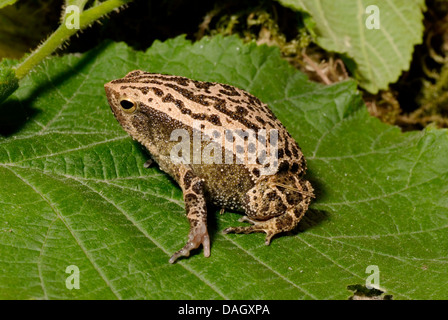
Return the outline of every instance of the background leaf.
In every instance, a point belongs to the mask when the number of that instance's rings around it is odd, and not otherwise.
[[[0,1],[0,58],[10,58],[21,59],[25,54],[29,54],[31,50],[37,46],[57,27],[59,19],[59,10],[54,13],[52,9],[61,5],[60,1],[55,0],[37,1],[23,0],[14,5],[2,7]]]
[[[369,116],[352,80],[327,87],[307,82],[306,77],[282,60],[277,49],[253,44],[245,45],[235,37],[206,39],[193,44],[179,37],[162,43],[157,41],[146,53],[135,51],[123,44],[107,44],[81,55],[69,55],[48,59],[34,72],[23,80],[19,89],[1,106],[0,175],[0,297],[26,299],[138,299],[347,299],[351,294],[347,286],[365,284],[367,266],[378,265],[380,272],[380,287],[395,299],[428,299],[448,297],[447,280],[448,171],[446,163],[448,148],[448,131],[431,129],[406,134]],[[179,187],[157,168],[144,169],[147,153],[124,132],[111,113],[104,94],[103,84],[134,69],[181,75],[199,80],[218,81],[238,86],[254,94],[269,105],[299,143],[308,160],[309,178],[316,190],[317,197],[298,230],[290,235],[275,238],[269,247],[264,246],[264,234],[238,235],[220,233],[224,228],[238,224],[239,214],[210,212],[211,258],[204,258],[201,250],[171,266],[168,262],[170,255],[184,244],[189,228]],[[68,290],[65,285],[69,264],[80,268],[80,290]]]
[[[421,10],[424,6],[424,0],[409,1],[405,0],[389,0],[385,1],[357,0],[279,0],[279,2],[296,10],[306,11],[312,16],[316,23],[317,42],[324,49],[344,54],[355,61],[357,68],[351,67],[351,70],[359,81],[361,86],[371,93],[376,93],[381,89],[386,89],[390,83],[394,83],[398,78],[403,70],[408,70],[415,45],[421,43],[423,32],[423,15]],[[366,29],[366,21],[369,15],[365,9],[370,5],[376,5],[380,13],[380,29]]]
[[[0,8],[2,8],[9,5],[13,4],[18,0],[0,0]]]
[[[16,76],[13,67],[16,63],[16,61],[5,59],[0,62],[0,104],[4,100],[18,88],[18,83],[19,81]]]

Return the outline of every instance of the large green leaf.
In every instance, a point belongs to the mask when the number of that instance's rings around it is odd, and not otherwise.
[[[345,54],[356,62],[356,69],[350,62],[348,65],[359,81],[361,86],[370,92],[375,93],[397,80],[403,70],[408,70],[415,45],[421,43],[423,32],[423,15],[421,10],[424,5],[424,0],[387,0],[382,1],[364,0],[277,0],[283,4],[292,8],[309,12],[316,24],[317,43],[327,50]],[[379,29],[370,29],[366,27],[366,22],[370,26],[370,17],[378,17]],[[378,16],[373,15],[374,11],[365,11],[371,5],[375,5],[378,9]]]
[[[446,131],[433,129],[405,134],[369,116],[352,80],[327,87],[312,83],[282,60],[277,49],[253,44],[245,45],[235,37],[206,39],[193,44],[180,37],[163,43],[157,42],[145,53],[137,52],[123,44],[107,44],[82,55],[69,55],[49,59],[21,83],[21,87],[1,106],[0,175],[0,298],[62,299],[66,298],[237,299],[346,299],[351,293],[346,286],[365,284],[368,265],[377,265],[380,271],[380,287],[396,299],[448,297],[447,281],[448,223],[448,136]],[[300,144],[308,160],[309,172],[317,197],[297,232],[274,239],[270,246],[264,246],[264,234],[237,235],[220,233],[224,228],[238,224],[239,214],[210,212],[211,258],[204,258],[201,251],[172,265],[168,263],[169,256],[184,244],[189,228],[179,187],[157,168],[145,169],[143,165],[148,156],[143,149],[124,132],[111,113],[104,94],[103,83],[137,69],[181,75],[200,80],[224,82],[246,89],[268,104]],[[80,269],[80,289],[67,290],[65,268],[74,264]]]

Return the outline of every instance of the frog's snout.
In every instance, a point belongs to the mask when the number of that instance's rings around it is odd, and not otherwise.
[[[110,83],[106,83],[105,85],[104,83],[104,87],[106,94],[107,98],[108,96],[109,101],[111,100],[109,99],[112,95],[113,94],[113,90]]]

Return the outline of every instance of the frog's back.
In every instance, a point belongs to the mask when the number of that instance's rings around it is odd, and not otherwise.
[[[137,70],[129,73],[124,78],[112,81],[112,83],[121,84],[122,88],[132,88],[139,91],[143,97],[139,100],[145,101],[150,107],[171,119],[175,119],[186,128],[196,127],[202,132],[217,132],[221,133],[225,130],[237,132],[242,130],[247,131],[251,130],[258,133],[262,130],[266,130],[268,136],[270,130],[276,130],[278,134],[278,162],[276,167],[285,169],[301,174],[306,168],[305,161],[299,146],[272,112],[267,105],[261,102],[258,98],[243,90],[230,85],[211,82],[196,81],[184,77],[151,73]],[[255,181],[259,176],[264,164],[256,163],[247,164],[247,168]],[[237,155],[238,151],[234,148],[231,152]],[[222,136],[223,146],[225,143],[224,136]]]

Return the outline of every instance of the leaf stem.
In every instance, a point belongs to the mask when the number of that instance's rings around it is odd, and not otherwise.
[[[20,79],[30,72],[33,68],[58,48],[74,34],[81,29],[83,29],[90,25],[98,19],[132,0],[106,0],[98,5],[80,13],[79,20],[79,29],[68,29],[66,23],[67,15],[65,15],[61,24],[55,32],[40,46],[33,52],[20,64],[15,68],[16,77]]]

